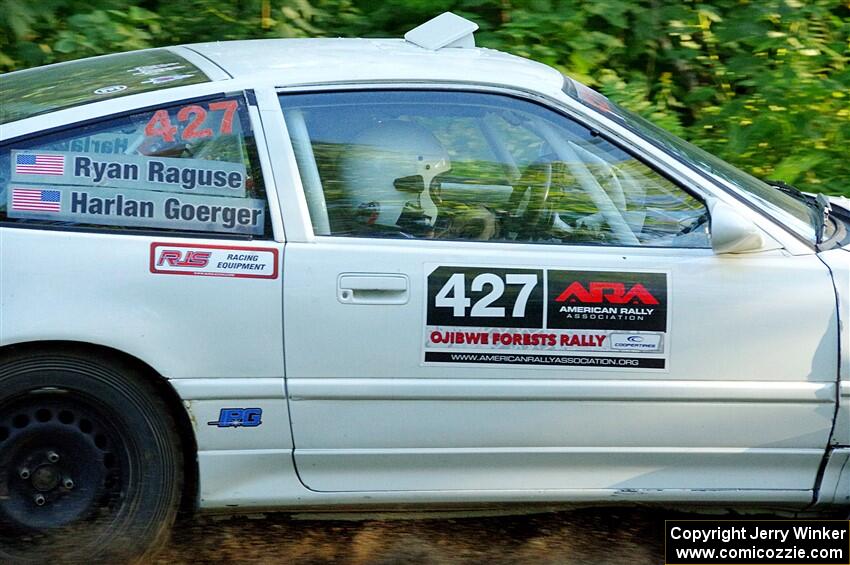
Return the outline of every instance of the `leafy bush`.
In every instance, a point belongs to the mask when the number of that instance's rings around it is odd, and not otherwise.
[[[179,43],[264,37],[395,36],[447,9],[480,23],[478,43],[544,62],[604,92],[610,98],[759,176],[797,183],[804,189],[850,195],[850,170],[844,157],[850,136],[850,5],[844,0],[719,0],[675,2],[668,0],[388,0],[378,3],[361,0],[132,0],[123,3],[116,0],[0,0],[0,69],[11,70],[102,53]]]

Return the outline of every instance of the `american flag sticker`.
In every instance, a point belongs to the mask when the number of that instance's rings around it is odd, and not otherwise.
[[[29,174],[48,175],[63,176],[65,171],[65,156],[61,155],[35,153],[33,154],[17,154],[15,161],[15,173],[20,174]]]
[[[12,200],[11,211],[46,212],[61,212],[61,192],[57,190],[12,188]]]

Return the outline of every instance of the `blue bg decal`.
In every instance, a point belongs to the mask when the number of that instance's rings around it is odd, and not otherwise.
[[[222,408],[220,411],[219,420],[208,422],[208,425],[215,426],[220,428],[235,427],[256,427],[262,424],[262,408]]]

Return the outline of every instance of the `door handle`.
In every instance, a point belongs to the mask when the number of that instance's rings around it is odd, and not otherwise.
[[[341,274],[338,278],[337,295],[339,302],[346,304],[406,304],[409,297],[409,283],[407,275],[397,274],[364,274]]]

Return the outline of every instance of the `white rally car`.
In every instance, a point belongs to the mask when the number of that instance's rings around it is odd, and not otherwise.
[[[850,215],[848,200],[808,195],[780,183],[764,183],[623,110],[598,93],[538,63],[474,46],[471,23],[446,13],[397,40],[335,39],[237,41],[131,52],[10,73],[0,79],[0,559],[38,559],[60,548],[65,556],[136,557],[163,539],[179,508],[209,510],[360,508],[590,501],[696,503],[830,510],[850,504]]]

